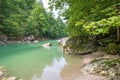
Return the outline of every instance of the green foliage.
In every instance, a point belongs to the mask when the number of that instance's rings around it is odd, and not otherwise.
[[[78,36],[77,37],[89,35],[98,35],[102,33],[105,34],[109,32],[110,27],[117,26],[119,26],[119,17],[116,17],[115,11],[116,11],[116,1],[112,0],[113,1],[105,0],[100,1],[96,0],[91,0],[87,1],[83,0],[74,0],[76,1],[70,0],[58,0],[60,1],[54,0],[50,0],[51,7],[55,6],[57,10],[58,9],[62,9],[69,6],[69,8],[68,8],[63,12],[63,16],[65,16],[65,19],[68,19],[68,23],[66,31],[70,37],[74,37]],[[117,2],[118,4],[120,1]],[[120,13],[119,11],[118,13]]]
[[[42,2],[35,0],[0,0],[0,34],[5,35],[9,37],[19,37],[32,35],[36,37],[48,37],[52,38],[53,37],[55,38],[64,36],[66,34],[63,31],[65,27],[65,25],[62,21],[61,18],[58,20],[53,17],[51,12],[46,12],[46,11],[43,6]]]
[[[118,45],[114,43],[111,43],[107,45],[106,52],[110,54],[119,54],[120,56],[120,45]]]
[[[66,17],[63,19],[67,19],[67,24],[66,31],[67,35],[71,37],[72,38],[86,38],[86,40],[87,40],[92,37],[92,40],[99,45],[101,45],[98,41],[102,39],[103,39],[111,40],[109,41],[115,42],[116,40],[117,39],[120,43],[120,29],[119,31],[120,23],[120,0],[58,0],[50,0],[50,7],[54,9],[54,6],[57,9],[61,10],[62,8],[62,16]],[[104,46],[112,42],[109,42],[106,44],[106,41],[104,40],[103,41]],[[64,8],[66,9],[63,9]],[[76,42],[77,44],[77,41]],[[119,50],[120,52],[120,49]]]
[[[113,16],[106,19],[103,19],[99,21],[93,22],[86,22],[86,24],[82,26],[86,29],[86,30],[88,33],[93,35],[96,34],[97,35],[102,33],[103,34],[108,33],[110,28],[113,27],[115,27],[120,26],[120,16]]]
[[[44,31],[45,33],[46,28],[45,23],[46,23],[46,19],[43,12],[43,8],[41,4],[40,3],[36,3],[35,5],[34,3],[33,9],[31,11],[30,15],[28,17],[27,21],[28,23],[26,29],[26,35],[32,35],[39,36],[43,35]]]
[[[27,10],[28,12],[27,8],[27,4],[30,4],[31,6],[32,3],[31,4],[27,2],[28,0],[25,1],[21,0],[15,1],[17,0],[4,0],[6,1],[1,0],[1,4],[0,5],[1,5],[0,10],[2,11],[0,11],[1,13],[0,14],[2,17],[1,21],[0,19],[1,27],[0,25],[0,30],[3,34],[11,37],[14,36],[19,36],[23,35],[24,31],[24,26],[26,21],[25,17],[28,15],[27,12],[28,14]],[[33,0],[29,0],[30,3],[30,1],[33,2],[35,1]]]

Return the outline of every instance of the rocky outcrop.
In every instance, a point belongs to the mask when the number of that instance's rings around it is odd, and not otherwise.
[[[28,42],[28,43],[35,40],[35,37],[32,35],[28,36],[27,36],[23,38],[23,41]]]
[[[71,38],[66,37],[64,38],[63,38],[59,40],[58,39],[58,44],[62,47],[66,45],[67,41]]]
[[[75,41],[74,39],[68,38],[65,38],[58,40],[58,43],[62,49],[62,51],[66,54],[84,54],[96,51],[96,47],[95,47],[93,42],[91,41],[83,43],[85,41],[81,40]]]
[[[13,43],[29,43],[33,42],[36,43],[40,41],[38,40],[42,40],[42,39],[36,38],[32,35],[19,37],[8,37],[4,35],[0,35],[0,44]],[[44,40],[45,39],[43,39],[43,40]]]
[[[93,74],[97,75],[106,76],[110,78],[107,80],[120,80],[120,58],[103,58],[101,59],[95,59],[88,64],[84,66],[82,70],[80,70],[84,73]]]

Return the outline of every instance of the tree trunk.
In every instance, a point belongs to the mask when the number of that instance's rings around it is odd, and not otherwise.
[[[117,28],[117,43],[120,43],[120,29],[118,25]],[[118,0],[116,0],[116,15],[117,17],[119,13],[119,9],[120,5],[118,4]]]
[[[120,28],[118,26],[117,28],[117,42],[119,42],[120,44]]]

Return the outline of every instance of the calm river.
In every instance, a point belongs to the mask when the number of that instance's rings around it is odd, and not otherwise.
[[[58,45],[56,40],[50,40],[46,41],[42,41],[37,43],[26,43],[14,44],[10,44],[0,45],[0,66],[5,66],[6,70],[7,69],[9,77],[10,76],[16,76],[25,80],[75,80],[76,77],[79,76],[80,70],[81,65],[80,64],[82,60],[80,59],[83,59],[79,56],[67,55],[63,55],[63,54]],[[53,45],[48,49],[43,48],[41,45],[47,42],[51,42]]]

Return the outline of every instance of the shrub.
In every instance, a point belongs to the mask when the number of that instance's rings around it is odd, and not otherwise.
[[[119,54],[120,56],[120,45],[118,45],[114,43],[109,43],[107,46],[106,51],[107,53],[112,54]]]

